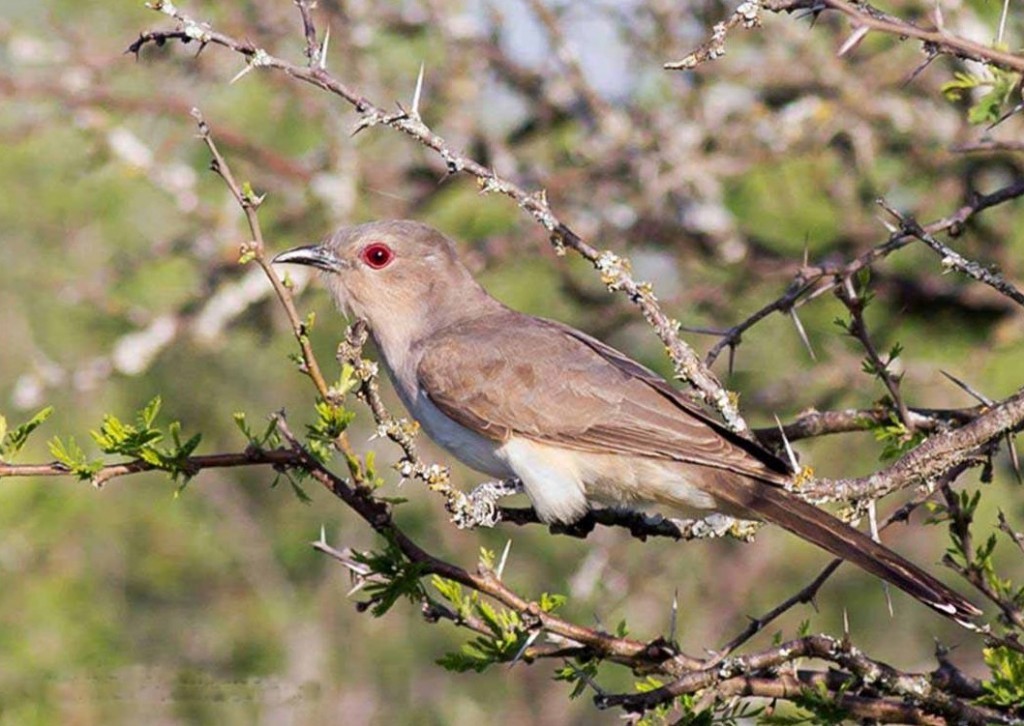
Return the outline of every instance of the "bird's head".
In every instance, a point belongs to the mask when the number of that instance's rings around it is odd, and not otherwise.
[[[420,333],[458,319],[480,304],[480,298],[474,293],[482,291],[457,256],[453,243],[440,232],[422,223],[406,220],[375,222],[339,229],[320,244],[296,248],[277,255],[272,262],[304,264],[320,269],[327,286],[339,307],[356,317],[365,319],[376,334],[400,334],[415,337]]]

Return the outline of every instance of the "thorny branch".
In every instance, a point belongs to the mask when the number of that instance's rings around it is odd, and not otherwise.
[[[198,109],[192,109],[192,115],[197,124],[199,135],[212,155],[211,169],[222,178],[244,213],[253,237],[251,242],[242,245],[241,252],[243,259],[248,255],[258,264],[271,284],[286,313],[294,335],[300,347],[302,360],[301,370],[310,378],[322,400],[336,406],[335,396],[330,389],[315,357],[305,324],[300,318],[290,291],[274,270],[266,253],[264,240],[257,211],[263,200],[250,189],[239,185],[226,161],[220,153],[210,133],[209,127]],[[358,482],[362,481],[363,475],[346,434],[342,431],[335,440],[335,446],[344,454],[352,476]]]
[[[949,269],[956,269],[989,286],[1018,304],[1024,306],[1024,294],[1000,275],[992,272],[976,262],[966,259],[959,253],[937,239],[922,227],[913,217],[904,215],[895,210],[883,200],[879,200],[879,204],[898,221],[900,228],[900,236],[909,235],[921,241],[942,257],[942,265]]]
[[[986,462],[986,449],[996,443],[1006,434],[1019,431],[1024,425],[1024,387],[1016,393],[962,427],[932,436],[884,469],[866,477],[854,479],[815,480],[802,487],[801,494],[813,501],[837,500],[864,501],[878,499],[895,490],[915,486],[929,487],[946,472],[963,463],[978,465]]]
[[[761,4],[765,9],[775,13],[805,11],[817,14],[825,10],[837,11],[850,19],[855,28],[860,28],[895,36],[900,39],[914,38],[922,42],[925,53],[929,55],[944,54],[1018,72],[1024,72],[1024,57],[954,35],[944,28],[941,11],[937,10],[933,18],[936,27],[928,29],[884,12],[866,2],[852,2],[848,0],[762,0]]]
[[[750,620],[748,626],[717,651],[711,663],[720,662],[730,655],[786,612],[800,604],[813,603],[821,588],[844,561],[836,558],[829,563],[804,587],[764,614]],[[893,524],[907,521],[912,512],[934,495],[930,491],[891,513],[879,527],[879,531],[883,531]]]
[[[744,0],[727,20],[715,24],[710,39],[680,60],[665,63],[663,67],[668,70],[692,70],[706,62],[715,60],[725,55],[725,43],[728,33],[737,26],[752,28],[760,26],[762,8],[774,13],[791,13],[804,11],[815,16],[827,10],[837,11],[850,19],[854,31],[840,49],[837,55],[844,55],[852,48],[861,43],[871,31],[895,36],[901,40],[912,37],[921,41],[923,50],[930,60],[939,55],[947,55],[1013,71],[1024,72],[1024,57],[954,35],[944,28],[941,11],[937,9],[933,17],[936,27],[928,29],[884,12],[866,2],[842,0]]]
[[[914,432],[914,424],[900,388],[901,376],[892,371],[893,356],[883,360],[869,333],[864,316],[866,301],[862,293],[856,290],[852,278],[844,278],[844,284],[836,287],[836,295],[850,313],[850,320],[847,326],[847,332],[860,343],[867,355],[868,366],[872,374],[881,380],[887,390],[903,424],[910,432]]]
[[[782,296],[766,305],[727,331],[705,356],[705,364],[711,366],[726,348],[733,349],[738,346],[744,333],[773,312],[788,313],[800,305],[834,289],[856,274],[918,239],[907,230],[897,230],[884,242],[844,264],[830,262],[816,265],[803,264]],[[987,209],[1024,196],[1024,177],[988,194],[978,194],[952,214],[921,227],[921,233],[930,236],[945,232],[952,236],[960,235],[968,222]]]
[[[748,677],[759,672],[770,671],[804,657],[820,658],[846,669],[853,677],[852,683],[881,687],[885,692],[904,698],[906,703],[915,704],[925,712],[941,715],[953,722],[971,724],[1010,723],[1014,720],[991,709],[972,705],[948,693],[934,683],[933,674],[901,672],[882,662],[871,659],[847,641],[822,635],[813,635],[790,641],[756,654],[731,658],[719,664],[692,672],[665,686],[644,693],[597,697],[599,705],[605,707],[616,706],[635,711],[648,710],[679,696],[723,685],[737,679],[749,686]],[[741,688],[739,692],[766,693],[759,690]],[[733,683],[728,689],[734,693],[738,684]]]

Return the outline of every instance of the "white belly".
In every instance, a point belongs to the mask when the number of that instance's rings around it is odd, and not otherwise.
[[[514,478],[516,474],[504,458],[497,453],[502,444],[475,433],[456,422],[443,413],[422,393],[414,401],[406,402],[399,388],[399,394],[414,419],[418,421],[429,438],[469,467],[498,479]]]

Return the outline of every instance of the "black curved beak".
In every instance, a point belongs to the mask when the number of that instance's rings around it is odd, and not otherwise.
[[[338,272],[347,266],[344,261],[339,259],[328,249],[322,245],[308,245],[283,252],[275,256],[270,262],[275,263],[283,263],[302,264],[333,272]]]

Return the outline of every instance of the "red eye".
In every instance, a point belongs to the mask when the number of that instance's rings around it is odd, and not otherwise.
[[[370,267],[374,269],[380,269],[388,265],[394,258],[394,251],[387,245],[380,242],[376,242],[368,245],[364,248],[360,254],[362,261]]]

